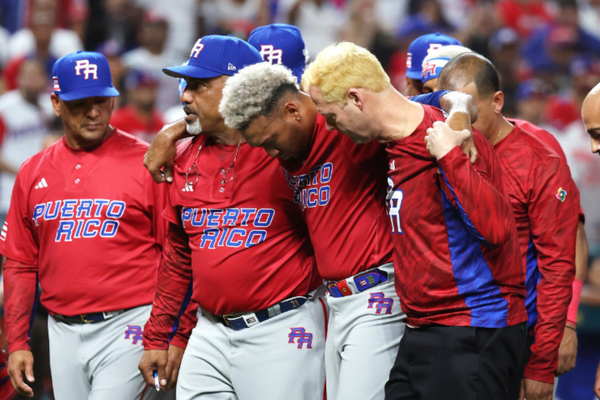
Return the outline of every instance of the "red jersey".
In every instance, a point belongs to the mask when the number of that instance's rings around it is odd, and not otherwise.
[[[396,259],[396,287],[409,325],[418,326],[434,324],[496,328],[514,325],[528,320],[525,308],[524,266],[521,260],[514,218],[502,185],[502,171],[490,145],[480,133],[473,133],[479,157],[473,166],[458,146],[436,162],[428,153],[424,140],[426,129],[436,121],[444,121],[444,116],[439,109],[423,105],[425,112],[423,121],[409,137],[388,143],[389,179],[389,208]]]
[[[294,192],[294,200],[303,210],[313,246],[320,274],[326,280],[341,280],[358,273],[392,261],[392,242],[389,234],[390,224],[385,207],[386,185],[385,175],[387,170],[385,147],[376,142],[363,145],[356,145],[345,135],[335,130],[327,131],[324,116],[318,115],[313,133],[310,154],[300,169],[293,170],[292,166],[280,159],[288,183]]]
[[[571,286],[575,275],[575,252],[576,236],[579,217],[579,194],[565,161],[538,136],[523,129],[520,121],[512,120],[515,127],[511,133],[494,147],[503,169],[505,182],[516,219],[522,257],[526,265],[527,276],[526,281],[527,294],[526,305],[529,317],[529,327],[535,331],[536,340],[531,349],[532,354],[525,370],[525,377],[553,384],[558,361],[558,351],[567,317],[567,310],[572,294]]]
[[[233,168],[228,173],[227,178],[233,178],[227,183],[223,183],[224,173],[232,163],[237,146],[229,146],[229,151],[223,156],[223,148],[206,136],[199,136],[181,146],[175,161],[174,180],[169,189],[169,204],[163,213],[166,219],[183,227],[189,239],[193,280],[193,299],[205,310],[216,315],[261,310],[291,297],[305,295],[322,283],[317,271],[314,254],[300,210],[294,202],[278,162],[261,149],[242,143]],[[188,176],[191,185],[186,185],[186,172],[195,164],[198,174],[192,169]]]
[[[147,121],[142,120],[134,107],[130,105],[127,105],[113,112],[112,116],[110,121],[111,125],[149,143],[152,142],[157,133],[161,130],[164,125],[163,117],[155,110],[152,113],[151,118]]]
[[[550,147],[561,159],[564,164],[569,168],[568,165],[566,156],[560,144],[554,135],[547,131],[525,120],[511,118],[507,118],[508,121],[514,125],[518,125],[524,130],[533,134],[543,141],[546,145]],[[579,218],[580,222],[585,223],[585,214],[580,204],[579,209]]]
[[[160,215],[165,203],[166,192],[152,180],[142,163],[147,144],[119,130],[115,130],[100,146],[90,151],[71,149],[66,143],[65,138],[27,160],[18,173],[12,195],[11,206],[0,240],[0,252],[24,270],[16,271],[12,267],[5,270],[7,283],[12,275],[22,273],[30,266],[36,267],[42,289],[41,301],[51,313],[70,316],[79,314],[120,310],[152,303],[157,268],[160,260],[165,231],[165,222]],[[8,343],[12,351],[26,347],[26,338],[11,334],[11,328],[23,333],[22,324],[28,325],[30,321],[10,321],[7,314],[7,336],[19,342]],[[17,298],[7,297],[7,308],[18,308]]]

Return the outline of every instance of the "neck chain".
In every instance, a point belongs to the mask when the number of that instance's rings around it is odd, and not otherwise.
[[[223,178],[221,182],[221,185],[225,185],[227,183],[231,182],[234,176],[235,170],[234,165],[237,159],[238,153],[242,142],[242,138],[240,137],[236,151],[232,162],[228,168],[224,171],[222,172],[223,176]],[[227,176],[230,170],[231,170],[231,177],[227,180]]]
[[[498,133],[498,134],[495,141],[492,146],[492,147],[496,147],[495,146],[497,143],[501,135],[502,131],[501,129]]]
[[[199,179],[199,175],[198,171],[196,167],[196,161],[200,151],[202,149],[202,145],[201,143],[194,159],[194,161],[186,173],[185,178],[186,182],[185,186],[186,188],[194,186],[198,181]],[[191,183],[188,179],[189,173],[192,172],[192,169],[195,174],[195,179],[193,183]]]

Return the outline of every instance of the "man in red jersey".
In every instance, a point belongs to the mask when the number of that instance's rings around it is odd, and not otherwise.
[[[166,361],[167,335],[173,319],[178,313],[189,285],[193,283],[193,298],[200,306],[197,328],[193,331],[183,359],[177,385],[178,399],[204,398],[289,399],[322,398],[324,389],[325,305],[316,289],[322,285],[302,214],[294,203],[280,166],[261,149],[254,149],[243,142],[239,132],[225,126],[218,109],[225,81],[245,66],[263,61],[258,51],[247,43],[234,37],[213,35],[200,38],[194,46],[187,65],[163,69],[167,75],[186,79],[187,85],[181,97],[187,115],[188,133],[198,135],[180,147],[175,162],[174,181],[169,187],[169,204],[163,213],[170,223],[152,313],[144,332],[145,355],[139,365],[148,383],[152,382],[152,370],[157,369],[162,386],[166,383],[162,369]]]
[[[397,353],[399,341],[404,331],[404,318],[394,286],[393,247],[389,233],[390,223],[385,207],[387,165],[384,146],[374,142],[359,146],[337,130],[330,130],[308,95],[299,91],[291,71],[282,66],[260,63],[245,68],[227,81],[219,108],[226,125],[239,130],[250,146],[263,148],[270,156],[278,158],[297,204],[303,211],[313,245],[320,274],[327,282],[330,313],[326,354],[327,395],[329,399],[361,398],[384,399],[384,386]],[[472,98],[455,93],[441,98],[454,97],[452,120],[469,121],[467,102]]]
[[[50,355],[54,392],[57,399],[119,399],[164,398],[165,394],[148,389],[136,366],[142,354],[143,327],[150,314],[155,279],[164,239],[166,223],[160,215],[165,204],[166,192],[148,178],[141,162],[148,145],[110,126],[109,122],[117,90],[113,88],[107,60],[100,53],[78,52],[62,57],[53,65],[54,92],[51,96],[55,113],[64,123],[66,135],[59,142],[27,160],[18,173],[7,220],[0,235],[0,253],[8,258],[4,267],[7,340],[10,354],[8,368],[12,383],[19,393],[32,397],[34,392],[23,380],[23,371],[28,381],[33,381],[33,358],[29,345],[28,331],[33,313],[38,279],[43,290],[41,300],[50,313],[49,322]],[[181,357],[186,338],[173,339],[170,349]],[[120,176],[116,182],[109,176]]]
[[[500,90],[500,77],[492,63],[482,56],[473,53],[456,56],[443,69],[438,81],[438,88],[457,90],[470,94],[476,100],[481,117],[474,126],[486,137],[498,156],[504,172],[504,178],[517,224],[522,258],[526,266],[526,277],[529,338],[520,375],[524,375],[523,384],[517,376],[511,387],[510,399],[547,400],[552,399],[555,374],[558,364],[559,346],[565,330],[574,332],[576,321],[570,321],[566,328],[568,308],[572,298],[572,287],[575,274],[575,261],[576,241],[580,212],[578,191],[572,179],[567,163],[549,144],[555,142],[552,136],[537,127],[536,132],[531,131],[532,125],[520,120],[506,120],[501,113],[504,101],[503,94]]]
[[[500,164],[482,134],[475,133],[474,138],[478,153],[477,161],[472,165],[458,146],[471,136],[469,131],[453,132],[443,124],[427,132],[436,121],[444,121],[442,112],[431,107],[412,103],[391,87],[389,80],[376,58],[366,50],[350,43],[341,43],[324,49],[304,73],[302,83],[329,126],[347,134],[356,143],[387,142],[389,168],[388,189],[389,211],[395,254],[395,283],[409,327],[401,340],[398,356],[386,387],[386,399],[463,399],[467,398],[506,399],[510,377],[519,364],[525,342],[525,275],[520,257],[514,217],[502,186]]]

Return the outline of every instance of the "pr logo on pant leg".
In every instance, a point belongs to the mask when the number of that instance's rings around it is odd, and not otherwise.
[[[381,314],[385,310],[384,314],[391,314],[392,310],[393,302],[394,300],[391,298],[385,298],[384,293],[380,292],[371,293],[368,303],[368,308],[372,309],[376,305],[376,313]]]
[[[303,345],[306,344],[308,349],[312,349],[312,340],[313,336],[311,333],[307,333],[304,328],[291,328],[290,327],[291,331],[288,335],[289,339],[288,343],[298,343],[297,349],[302,349]]]
[[[136,345],[138,341],[143,342],[143,331],[141,326],[133,325],[128,325],[125,334],[125,339],[132,339],[132,344]]]

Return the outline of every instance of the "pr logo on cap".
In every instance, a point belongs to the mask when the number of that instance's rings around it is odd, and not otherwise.
[[[199,53],[201,52],[204,47],[204,44],[201,43],[202,38],[198,39],[193,48],[190,54],[190,59],[193,55],[194,58],[198,58]]]
[[[87,58],[82,60],[77,60],[75,67],[76,75],[79,76],[81,75],[81,71],[83,68],[83,74],[85,75],[85,79],[88,81],[89,75],[93,75],[93,79],[98,79],[97,72],[98,72],[98,68],[97,64],[91,64]]]
[[[262,56],[263,60],[267,61],[271,64],[279,64],[279,65],[283,64],[282,59],[283,53],[283,49],[274,49],[274,46],[271,44],[267,45],[261,45],[260,54]]]

